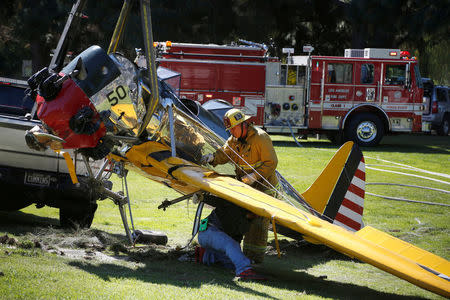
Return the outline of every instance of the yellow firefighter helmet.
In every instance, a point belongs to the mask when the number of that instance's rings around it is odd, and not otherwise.
[[[224,124],[227,130],[229,130],[239,124],[251,118],[250,116],[246,116],[241,110],[234,108],[232,108],[225,113],[224,118]]]

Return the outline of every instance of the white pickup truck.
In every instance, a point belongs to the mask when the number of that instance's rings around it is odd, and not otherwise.
[[[38,208],[45,206],[60,208],[60,224],[64,227],[90,227],[97,207],[97,200],[99,196],[94,190],[89,187],[87,179],[87,170],[81,156],[69,151],[75,162],[76,172],[80,182],[77,186],[72,183],[66,163],[63,157],[50,149],[42,152],[30,149],[25,142],[25,132],[41,122],[37,119],[32,119],[30,113],[34,104],[33,100],[24,93],[28,86],[26,81],[0,77],[0,188],[2,196],[0,198],[0,210],[18,210],[35,203]],[[89,164],[94,171],[99,169],[102,161],[95,161]]]

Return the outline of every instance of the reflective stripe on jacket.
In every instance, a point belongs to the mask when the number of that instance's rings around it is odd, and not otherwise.
[[[273,188],[262,179],[261,176],[265,178],[272,186],[276,187],[278,184],[278,180],[275,173],[278,161],[271,139],[266,132],[259,128],[249,124],[247,136],[244,141],[239,140],[231,136],[222,148],[214,154],[214,159],[211,165],[223,164],[231,160],[241,168],[236,168],[236,175],[239,180],[247,174],[254,173],[254,169],[258,172],[256,173],[258,182],[252,186],[259,190],[264,191]]]

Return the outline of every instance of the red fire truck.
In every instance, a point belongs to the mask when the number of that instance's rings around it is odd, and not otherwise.
[[[311,55],[311,47],[307,56],[288,56],[286,64],[276,57],[269,57],[264,45],[253,43],[249,45],[211,45],[164,42],[158,44],[160,65],[180,73],[181,81],[179,93],[183,97],[203,103],[211,99],[223,99],[240,108],[253,117],[253,121],[270,133],[324,133],[329,137],[338,141],[343,138],[355,141],[362,146],[373,146],[379,143],[384,134],[420,132],[424,126],[428,130],[429,124],[422,124],[423,98],[422,82],[417,61],[403,56],[399,49],[346,49],[344,57]]]

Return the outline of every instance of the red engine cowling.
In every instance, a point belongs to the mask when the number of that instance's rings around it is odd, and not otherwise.
[[[81,88],[77,86],[75,82],[70,77],[63,82],[61,89],[54,99],[50,100],[45,100],[42,96],[37,95],[36,100],[38,107],[37,114],[39,119],[47,125],[60,137],[66,141],[63,145],[63,148],[92,148],[96,146],[101,138],[106,134],[106,130],[105,125],[101,122],[100,117],[94,106]],[[87,106],[93,111],[92,122],[99,124],[98,128],[93,134],[77,134],[71,129],[69,123],[72,117],[78,113],[82,109]],[[59,74],[63,76],[65,74]]]

